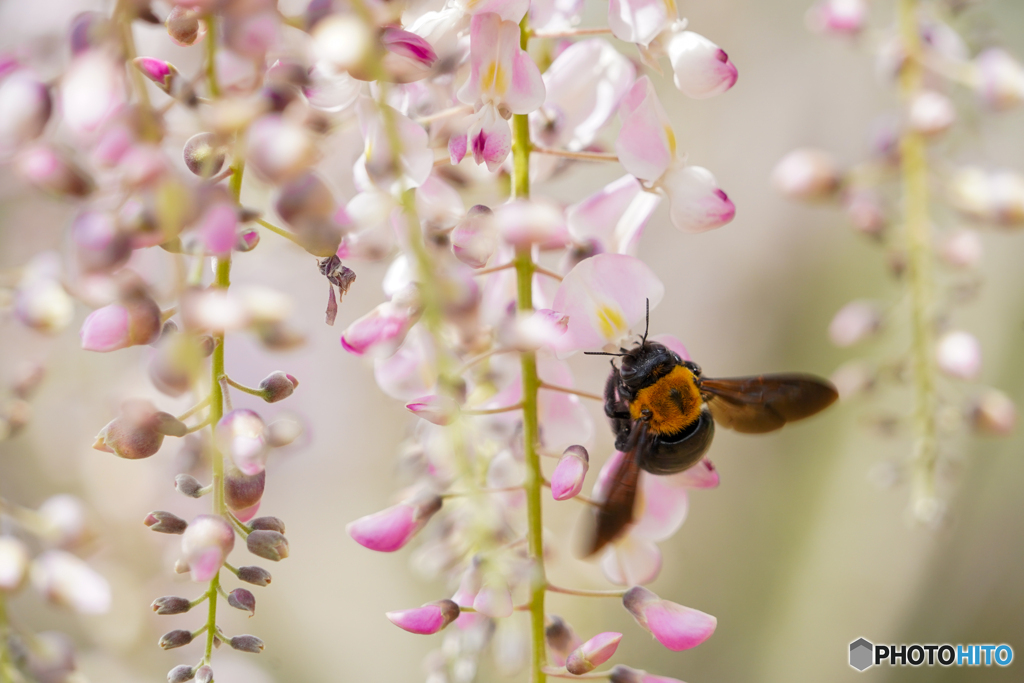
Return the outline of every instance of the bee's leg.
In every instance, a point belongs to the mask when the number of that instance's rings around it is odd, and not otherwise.
[[[630,415],[627,403],[619,397],[617,390],[620,379],[619,370],[612,364],[612,370],[605,385],[604,396],[604,409],[607,417],[614,420],[619,419],[629,419]]]

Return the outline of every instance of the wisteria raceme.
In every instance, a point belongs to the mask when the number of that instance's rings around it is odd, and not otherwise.
[[[842,205],[855,229],[887,248],[890,270],[906,292],[899,306],[860,300],[845,304],[831,321],[827,334],[835,345],[847,348],[883,331],[909,329],[910,347],[881,364],[853,361],[840,367],[834,375],[846,398],[873,393],[886,385],[910,383],[913,407],[890,423],[912,418],[914,442],[911,456],[891,468],[909,473],[912,518],[932,526],[944,522],[947,497],[939,470],[957,457],[944,445],[966,426],[982,434],[1007,435],[1016,421],[1016,407],[1001,391],[985,388],[964,402],[938,373],[960,382],[976,382],[983,374],[981,342],[970,332],[954,328],[957,307],[977,297],[976,275],[984,255],[979,231],[985,227],[1012,228],[1024,222],[1024,178],[1019,171],[963,164],[942,145],[968,116],[953,90],[966,85],[983,107],[1000,112],[1020,105],[1024,91],[1024,67],[1003,48],[980,46],[974,56],[953,22],[960,7],[951,13],[935,12],[943,3],[918,0],[898,4],[894,23],[873,54],[883,75],[898,88],[901,104],[896,126],[885,126],[876,136],[874,157],[845,167],[825,150],[795,149],[778,162],[772,176],[776,188],[789,198]],[[853,36],[868,26],[870,4],[861,0],[819,0],[807,12],[807,23],[814,30],[827,34]],[[941,185],[930,188],[930,174],[941,168]],[[934,71],[928,65],[943,64]]]
[[[637,256],[643,236],[656,231],[685,248],[686,238],[655,223],[656,209],[667,198],[668,221],[685,234],[717,229],[733,220],[735,207],[712,173],[684,155],[646,69],[659,74],[665,56],[677,89],[697,100],[722,94],[737,83],[737,69],[721,47],[688,27],[673,1],[611,0],[605,26],[580,29],[585,3],[541,0],[331,3],[183,2],[118,2],[111,13],[86,12],[71,21],[67,64],[55,79],[25,51],[0,71],[0,151],[22,181],[74,206],[68,251],[41,257],[23,270],[12,300],[17,319],[36,331],[55,334],[73,322],[76,302],[92,308],[79,329],[83,350],[143,354],[155,393],[128,399],[96,437],[94,449],[128,460],[170,460],[167,441],[183,440],[173,487],[207,509],[138,511],[148,529],[181,537],[176,570],[201,586],[199,596],[163,596],[151,604],[157,615],[191,615],[158,639],[162,649],[195,648],[201,653],[169,671],[168,681],[213,681],[220,644],[253,655],[265,649],[260,637],[223,632],[222,604],[256,615],[254,594],[231,581],[264,587],[272,581],[266,568],[231,564],[242,551],[276,563],[291,553],[284,522],[260,510],[281,449],[299,438],[298,422],[268,412],[301,389],[287,369],[239,367],[225,358],[240,336],[268,352],[296,349],[307,337],[288,300],[239,264],[265,264],[279,237],[309,255],[308,277],[328,279],[327,323],[332,325],[362,262],[387,262],[382,298],[366,310],[345,310],[339,350],[366,359],[382,392],[413,412],[404,449],[413,478],[392,505],[347,524],[348,536],[367,549],[391,553],[413,545],[418,566],[447,584],[435,602],[386,614],[401,630],[445,639],[427,665],[444,680],[470,681],[488,643],[503,670],[529,665],[533,681],[551,674],[590,674],[611,661],[624,634],[598,631],[586,641],[544,606],[548,592],[605,596],[605,592],[555,586],[547,580],[542,497],[557,505],[593,505],[584,493],[592,454],[604,461],[595,496],[620,454],[598,436],[566,357],[582,351],[613,351],[644,334],[666,290],[658,275]],[[89,614],[106,609],[110,593],[102,579],[72,552],[88,538],[78,506],[57,498],[38,510],[50,547],[34,557],[20,540],[0,535],[0,592],[13,592],[29,581],[49,599]],[[674,477],[641,476],[636,520],[600,562],[609,581],[626,588],[654,580],[663,562],[657,544],[673,535],[688,514],[688,489],[717,486],[715,468],[705,461]],[[672,650],[696,646],[714,631],[715,617],[654,597],[628,607],[641,625]],[[531,193],[530,187],[574,172],[578,161],[619,163],[621,178],[588,190],[573,204]],[[978,65],[982,90],[1006,101],[1008,67],[995,56]],[[952,122],[935,97],[919,105],[918,125],[935,135]],[[978,406],[977,419],[997,431],[1007,420],[992,398]],[[605,672],[615,680],[660,680],[622,665]],[[633,62],[607,35],[636,46],[643,66]],[[678,339],[663,342],[688,359]]]

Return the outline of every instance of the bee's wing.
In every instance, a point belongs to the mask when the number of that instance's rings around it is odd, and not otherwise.
[[[640,449],[649,447],[649,440],[644,426],[638,421],[633,424],[632,446],[628,449],[612,475],[602,500],[597,501],[598,505],[594,510],[582,550],[582,557],[590,557],[618,538],[633,520],[633,513],[640,471],[638,456]]]
[[[778,374],[749,377],[713,379],[705,378],[700,380],[700,389],[704,394],[709,395],[708,404],[715,421],[722,426],[743,433],[763,433],[781,428],[784,424],[813,415],[832,404],[839,396],[831,382],[810,375],[796,374]]]

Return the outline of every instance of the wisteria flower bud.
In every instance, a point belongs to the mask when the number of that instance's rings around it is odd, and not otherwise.
[[[183,519],[167,511],[152,511],[144,518],[144,524],[152,530],[160,533],[175,534],[183,534],[188,527],[188,523]]]
[[[273,579],[269,571],[257,566],[243,566],[238,568],[238,578],[242,581],[262,587],[269,585]]]
[[[242,588],[237,588],[229,593],[228,598],[229,605],[237,609],[250,612],[250,617],[255,615],[255,596],[249,591]]]
[[[400,83],[407,83],[419,80],[429,75],[438,60],[438,56],[429,42],[417,34],[392,26],[384,28],[380,40],[385,50],[382,61],[383,68],[389,80]]]
[[[567,656],[579,646],[582,642],[569,624],[563,619],[556,615],[551,615],[549,623],[545,627],[545,640],[551,652],[552,663],[558,666],[564,666]]]
[[[571,652],[566,661],[565,666],[569,673],[576,675],[581,675],[592,671],[598,666],[609,660],[614,654],[622,638],[622,634],[614,632],[604,632],[593,637]]]
[[[867,5],[866,0],[820,0],[809,9],[806,15],[806,21],[808,26],[812,31],[836,35],[855,35],[863,29],[867,18]]]
[[[447,426],[456,420],[460,414],[460,409],[457,401],[451,397],[439,395],[432,395],[418,398],[406,405],[407,409],[414,414],[436,425]]]
[[[192,136],[186,142],[183,148],[183,158],[186,166],[194,174],[203,178],[209,178],[218,174],[223,167],[226,157],[226,152],[219,137],[213,133],[203,132]]]
[[[388,357],[394,354],[403,343],[408,332],[419,318],[420,310],[418,302],[411,306],[403,305],[395,301],[387,301],[377,306],[368,313],[350,324],[341,335],[341,343],[343,348],[350,353],[357,355],[369,355],[380,358]]]
[[[30,328],[43,333],[56,333],[66,328],[73,318],[74,308],[71,298],[58,281],[47,277],[32,277],[20,284],[16,292],[14,311],[17,318],[20,322]]]
[[[439,600],[414,609],[387,612],[386,617],[394,624],[400,628],[411,633],[423,635],[430,635],[441,631],[458,617],[460,613],[460,607],[451,600]]]
[[[232,637],[229,641],[229,644],[233,649],[244,652],[257,654],[263,651],[264,645],[263,640],[251,635],[241,635]]]
[[[234,545],[236,535],[231,525],[223,517],[208,515],[200,515],[194,519],[185,531],[182,538],[182,554],[189,567],[192,580],[196,582],[210,581],[219,571]]]
[[[875,191],[851,188],[843,193],[842,201],[844,209],[851,223],[856,230],[868,236],[876,237],[882,234],[887,224],[887,220],[881,200]]]
[[[277,114],[262,116],[250,126],[247,139],[247,157],[256,171],[271,183],[282,183],[297,177],[307,170],[317,157],[317,151],[310,134],[304,126]]]
[[[0,536],[0,592],[12,593],[20,589],[26,579],[29,563],[29,557],[28,550],[24,543],[14,536]]]
[[[938,253],[946,263],[957,268],[972,268],[978,265],[983,257],[984,249],[980,235],[975,230],[961,229],[951,234],[944,240]]]
[[[195,671],[193,667],[189,665],[178,665],[168,672],[167,679],[169,683],[186,683],[195,677]]]
[[[1012,399],[1004,393],[995,389],[988,389],[974,400],[970,415],[972,427],[978,432],[985,434],[1000,436],[1008,436],[1013,432],[1017,421],[1017,413],[1015,405]]]
[[[317,58],[337,72],[362,70],[375,51],[374,38],[370,29],[363,21],[353,14],[341,13],[331,15],[317,23],[313,33],[313,48]]]
[[[452,231],[450,235],[452,250],[456,258],[472,268],[483,268],[490,259],[498,245],[498,237],[493,218],[493,213],[490,208],[482,205],[475,205],[469,209],[465,216]]]
[[[109,583],[81,559],[69,553],[58,550],[48,550],[36,557],[31,566],[31,581],[36,590],[48,600],[56,604],[70,608],[81,614],[101,614],[110,610],[111,594]]]
[[[477,612],[492,618],[504,618],[512,615],[514,609],[511,592],[507,580],[495,570],[484,572],[482,585],[473,600],[473,607]]]
[[[308,172],[283,185],[274,206],[276,211],[287,224],[292,225],[305,218],[312,217],[322,218],[330,216],[335,211],[337,204],[330,190],[320,176],[314,172]]]
[[[568,329],[568,317],[550,309],[538,309],[531,312],[517,312],[515,318],[511,320],[511,325],[502,327],[499,331],[499,340],[508,347],[524,351],[535,351],[542,348],[553,348]]]
[[[162,649],[167,650],[173,649],[187,645],[192,641],[193,637],[191,631],[181,629],[177,629],[166,633],[160,638],[158,644]]]
[[[225,502],[241,521],[245,522],[252,518],[257,512],[265,489],[266,475],[265,470],[253,475],[247,475],[234,467],[227,467],[224,480]]]
[[[346,532],[359,544],[369,549],[381,552],[394,552],[405,546],[442,506],[442,500],[439,496],[431,495],[396,505],[376,513],[361,518],[346,525]]]
[[[551,490],[553,498],[559,501],[573,498],[581,492],[589,466],[589,456],[587,451],[583,446],[575,445],[566,449],[560,458],[551,476]]]
[[[181,493],[189,497],[196,498],[201,497],[202,486],[200,482],[190,475],[182,473],[175,476],[175,488]]]
[[[952,331],[944,334],[938,341],[936,347],[936,356],[939,369],[948,375],[959,379],[970,380],[977,378],[981,370],[981,349],[977,338],[972,334],[962,331]]]
[[[911,128],[925,135],[938,135],[949,129],[956,120],[956,110],[951,100],[943,94],[935,91],[924,91],[917,94],[910,103],[908,115],[908,122]]]
[[[92,448],[111,453],[126,459],[138,459],[150,457],[158,451],[165,435],[183,436],[188,428],[170,414],[156,410],[151,402],[143,400],[132,400],[124,402],[120,415],[105,426],[97,436]]]
[[[234,250],[242,253],[246,253],[256,248],[260,241],[260,232],[256,229],[252,227],[243,227],[238,230]]]
[[[208,665],[205,665],[196,670],[195,675],[195,679],[196,683],[214,683],[214,673],[212,668]]]
[[[84,503],[75,496],[67,494],[59,494],[49,498],[40,505],[37,512],[44,523],[49,536],[54,544],[64,547],[70,546],[82,540],[86,533],[86,511]]]
[[[108,305],[92,312],[85,320],[80,331],[81,345],[84,350],[100,352],[110,352],[131,346],[149,344],[158,338],[162,327],[161,312],[158,305],[149,297],[140,293],[117,303]]]
[[[876,305],[867,301],[855,301],[848,304],[838,311],[829,325],[828,332],[830,339],[837,347],[849,347],[871,336],[879,330],[882,322],[882,316]]]
[[[948,186],[951,204],[960,211],[973,218],[998,225],[1015,226],[1024,224],[1024,177],[1015,172],[1007,170],[988,171],[977,167],[963,167],[951,174]]]
[[[186,613],[191,609],[191,602],[186,598],[171,596],[164,596],[156,599],[151,606],[154,612],[159,615],[170,615]]]
[[[610,670],[609,675],[609,680],[613,683],[683,683],[682,681],[672,678],[652,675],[642,670],[638,670],[622,665],[617,665]]]
[[[47,86],[25,71],[17,71],[4,79],[0,85],[0,150],[8,150],[35,139],[41,135],[51,115],[53,107],[50,92]]]
[[[133,62],[134,66],[145,76],[166,93],[170,94],[172,90],[175,79],[182,78],[177,70],[173,65],[166,61],[148,57],[138,57]]]
[[[1024,100],[1024,68],[1012,55],[1000,48],[989,48],[978,54],[974,61],[975,79],[975,89],[985,104],[996,110],[1009,109]]]
[[[710,615],[660,598],[652,592],[641,586],[635,586],[623,596],[623,604],[640,626],[647,630],[663,645],[673,651],[679,651],[695,647],[703,642],[713,634],[717,625],[717,619]]]
[[[268,451],[264,434],[265,424],[258,414],[248,409],[236,409],[225,415],[219,422],[215,430],[218,446],[224,453],[228,454],[241,472],[249,476],[258,474],[264,470]]]
[[[93,192],[95,184],[91,176],[63,152],[44,146],[39,146],[25,151],[15,159],[15,169],[24,178],[42,190],[61,196],[84,197]]]
[[[288,418],[282,418],[271,423],[266,430],[266,435],[267,443],[270,447],[277,448],[288,446],[301,436],[303,432],[303,426],[296,420]]]
[[[273,403],[289,397],[297,387],[299,383],[297,379],[293,376],[280,371],[275,371],[262,380],[259,385],[259,389],[262,393],[264,400],[269,403]]]
[[[688,166],[671,167],[663,176],[661,187],[668,196],[670,205],[670,220],[677,229],[689,233],[698,233],[718,228],[732,221],[735,216],[735,205],[718,185],[714,176],[706,167]]]
[[[834,159],[828,153],[815,149],[798,149],[787,154],[775,167],[772,173],[772,180],[777,190],[789,198],[806,201],[821,200],[832,197],[841,184],[841,173]]]
[[[289,556],[289,545],[285,536],[277,531],[267,530],[258,530],[250,533],[246,540],[249,552],[260,557],[273,561],[279,561]]]
[[[674,82],[677,88],[688,96],[697,99],[704,99],[712,97],[728,90],[736,83],[738,76],[737,68],[729,60],[727,53],[702,35],[689,31],[682,31],[673,34],[668,41],[667,50],[674,74]]]
[[[130,235],[119,227],[114,217],[107,212],[85,211],[76,216],[71,226],[71,235],[75,248],[76,260],[83,270],[90,273],[110,272],[124,264],[132,254],[132,240]]]
[[[286,533],[285,522],[279,518],[271,516],[264,516],[252,520],[249,524],[250,528],[257,530],[268,530],[278,532],[282,534]]]
[[[169,36],[177,45],[185,47],[193,45],[205,35],[205,22],[201,22],[201,14],[196,8],[179,5],[174,5],[166,17],[165,24]]]

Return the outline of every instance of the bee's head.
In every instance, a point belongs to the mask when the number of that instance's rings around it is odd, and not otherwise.
[[[634,391],[653,383],[670,372],[678,365],[683,365],[687,367],[696,375],[700,374],[700,368],[689,361],[685,361],[676,353],[661,343],[652,341],[642,340],[630,350],[624,351],[620,365],[619,371],[622,382]]]

